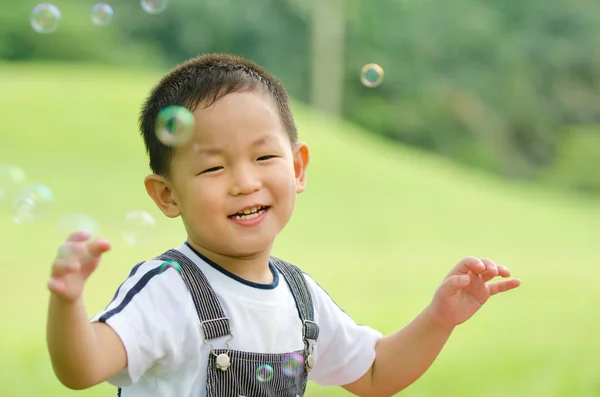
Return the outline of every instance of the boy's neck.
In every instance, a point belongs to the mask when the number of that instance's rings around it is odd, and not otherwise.
[[[266,250],[242,257],[232,257],[213,252],[195,243],[190,239],[186,242],[195,250],[224,269],[247,281],[260,284],[270,284],[275,280],[269,266],[269,260],[271,247]]]

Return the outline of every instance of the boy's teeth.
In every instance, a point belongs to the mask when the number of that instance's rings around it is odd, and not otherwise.
[[[255,207],[253,208],[244,210],[239,213],[240,215],[243,214],[247,215],[253,213],[257,212],[264,207]]]
[[[262,214],[265,210],[265,207],[257,207],[252,209],[246,210],[243,211],[243,214],[237,214],[233,216],[234,219],[241,220],[246,220],[255,218]]]

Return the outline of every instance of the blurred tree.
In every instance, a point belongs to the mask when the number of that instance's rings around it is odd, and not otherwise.
[[[257,61],[280,78],[294,97],[335,113],[340,109],[346,118],[390,139],[427,149],[464,163],[513,177],[551,179],[546,176],[555,166],[562,179],[578,180],[582,164],[570,166],[588,142],[564,127],[600,123],[600,53],[596,50],[600,31],[600,14],[596,0],[531,0],[527,1],[457,0],[450,2],[427,0],[381,0],[374,2],[355,0],[218,0],[172,0],[166,11],[155,16],[142,12],[138,1],[122,0],[109,1],[115,10],[114,23],[103,28],[92,25],[88,16],[94,0],[56,0],[64,15],[59,30],[53,35],[36,35],[27,21],[36,1],[10,0],[4,3],[0,15],[0,58],[11,60],[45,59],[102,62],[165,68],[200,53],[218,51],[237,53]],[[378,63],[386,70],[383,84],[373,89],[361,85],[359,75],[361,67],[368,63]],[[600,181],[590,177],[584,184],[600,188]],[[586,157],[585,168],[594,164],[595,155]]]
[[[311,105],[334,116],[341,116],[343,109],[344,75],[344,56],[346,19],[345,0],[313,0],[306,3],[312,4],[311,35],[312,42],[311,51]]]

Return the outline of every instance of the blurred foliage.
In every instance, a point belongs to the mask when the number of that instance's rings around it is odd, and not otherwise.
[[[596,50],[600,31],[600,14],[596,0],[515,1],[467,0],[388,0],[370,1],[346,0],[347,25],[345,55],[344,116],[376,133],[438,153],[464,163],[511,177],[537,179],[588,192],[600,192],[600,129],[588,128],[583,135],[570,126],[594,125],[600,121],[600,53]],[[172,0],[164,13],[152,16],[143,12],[137,0],[109,0],[115,11],[115,19],[109,27],[100,28],[91,24],[89,14],[93,0],[58,0],[54,2],[62,11],[63,19],[59,30],[51,36],[34,33],[28,22],[31,9],[38,3],[26,0],[7,0],[0,14],[0,58],[11,60],[47,59],[102,62],[165,68],[203,52],[231,52],[246,56],[263,65],[281,79],[293,97],[308,102],[311,73],[329,73],[325,63],[320,70],[311,70],[311,7],[320,3],[313,0]],[[375,89],[361,86],[358,75],[362,66],[372,62],[380,64],[386,70],[384,83]]]

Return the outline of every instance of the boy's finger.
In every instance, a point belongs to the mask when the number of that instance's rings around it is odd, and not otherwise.
[[[493,283],[488,285],[490,295],[493,295],[511,290],[521,285],[520,279],[511,279],[509,280],[504,280]]]
[[[501,265],[497,265],[498,271],[499,276],[504,277],[510,277],[511,275],[511,273],[509,269]]]
[[[491,259],[485,258],[481,258],[482,263],[486,266],[486,270],[481,274],[483,281],[486,282],[498,276],[498,270],[497,266]]]
[[[99,238],[92,241],[87,244],[87,248],[90,256],[96,258],[100,256],[104,253],[110,250],[111,246],[107,239]]]
[[[453,295],[458,291],[465,288],[470,284],[471,280],[471,275],[467,274],[460,275],[454,275],[445,280],[438,289],[437,296],[442,299],[447,298]]]
[[[80,266],[79,262],[76,258],[72,257],[70,258],[64,258],[55,260],[52,267],[52,276],[60,276],[66,274],[70,272],[75,272],[79,270]]]
[[[65,283],[55,278],[52,278],[48,281],[47,286],[50,291],[56,294],[62,294],[64,293],[66,288]]]
[[[68,236],[68,237],[66,241],[71,242],[82,242],[88,240],[91,236],[89,231],[77,231],[72,233]]]
[[[470,271],[474,274],[479,274],[485,271],[486,267],[482,261],[478,258],[474,257],[465,257],[456,265],[453,273],[457,273],[466,274]]]

